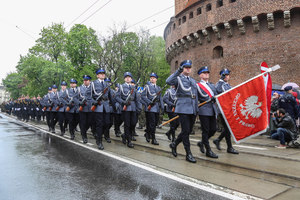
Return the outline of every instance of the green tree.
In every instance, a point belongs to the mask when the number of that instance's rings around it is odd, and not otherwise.
[[[101,47],[96,33],[92,28],[88,28],[84,25],[80,24],[77,24],[72,27],[67,36],[66,49],[66,53],[67,57],[71,62],[75,70],[75,78],[79,79],[86,73],[91,74],[97,67],[97,57],[94,57],[101,51]]]
[[[4,86],[5,86],[7,91],[11,93],[10,94],[11,98],[16,99],[22,95],[22,88],[25,86],[22,83],[24,82],[23,78],[20,74],[13,72],[8,74],[5,79],[2,79],[2,82]]]
[[[40,37],[40,38],[36,40],[36,45],[30,49],[29,53],[36,55],[36,56],[40,56],[46,59],[47,60],[57,63],[60,56],[63,56],[64,50],[64,48],[66,44],[66,38],[67,34],[64,27],[63,28],[63,24],[57,24],[53,23],[52,25],[46,28],[45,27],[41,30]]]

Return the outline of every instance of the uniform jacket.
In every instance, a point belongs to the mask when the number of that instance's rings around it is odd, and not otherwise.
[[[223,92],[228,90],[232,88],[231,87],[229,83],[224,81],[225,80],[220,79],[216,84],[215,88],[216,87],[217,94],[219,94],[223,93]]]
[[[151,112],[159,113],[161,108],[162,110],[163,108],[163,100],[160,93],[159,95],[158,95],[157,100],[154,104],[149,111],[148,110],[148,106],[151,102],[157,95],[156,95],[161,89],[158,85],[154,86],[156,85],[149,83],[151,84],[147,84],[144,88],[144,91],[142,92],[141,99],[143,100],[145,107],[145,111],[147,112]]]
[[[86,96],[90,96],[92,99],[92,103],[97,103],[96,99],[102,93],[105,88],[105,87],[109,86],[107,82],[103,81],[101,83],[99,79],[95,80],[96,81],[91,82],[91,87],[87,89],[86,94]],[[103,112],[110,113],[110,109],[109,100],[111,97],[110,90],[107,90],[107,91],[102,97],[100,101],[100,105],[97,104],[97,106],[94,112]]]
[[[49,108],[51,105],[52,109],[51,112],[58,112],[54,109],[57,107],[58,103],[58,97],[57,93],[59,92],[51,92],[50,95],[50,101],[49,102],[50,104]]]
[[[91,112],[92,101],[92,97],[90,96],[85,95],[87,94],[87,90],[89,90],[91,86],[91,83],[89,86],[85,86],[84,84],[79,87],[79,101],[80,103],[84,101],[82,100],[85,100],[85,104],[83,104],[83,108],[82,112]]]
[[[58,93],[58,104],[60,107],[58,112],[64,112],[66,108],[68,102],[66,101],[68,100],[67,89],[66,90],[62,91],[64,90],[60,90]]]
[[[198,115],[205,116],[217,116],[218,113],[217,108],[215,103],[211,102],[210,102],[198,108]],[[207,101],[210,99],[209,95],[201,88],[197,85],[196,85],[198,92],[198,98],[200,103]],[[212,94],[212,96],[215,96],[217,93],[216,89],[214,85],[214,84],[208,82],[207,84],[205,81],[201,80],[200,83],[206,84],[208,89],[211,90]]]
[[[169,85],[175,85],[177,102],[176,100],[176,102],[175,113],[182,114],[191,114],[196,115],[197,113],[197,103],[198,99],[196,93],[197,95],[196,81],[192,78],[190,77],[188,78],[180,73],[181,72],[177,71],[170,76],[169,76],[166,82]]]
[[[66,90],[66,93],[68,97],[67,104],[71,103],[72,102],[69,112],[70,113],[78,113],[79,105],[79,91],[78,87],[74,87],[76,88],[70,88]]]
[[[231,87],[229,83],[224,81],[225,80],[220,79],[216,84],[215,88],[216,87],[217,94],[220,94],[230,89],[231,89]],[[221,113],[218,107],[217,108],[217,112],[220,114]]]
[[[174,88],[171,88],[167,89],[163,97],[163,102],[167,105],[166,108],[166,112],[173,112],[172,110],[176,103],[176,90]]]
[[[129,101],[129,105],[127,105],[127,110],[125,111],[139,111],[141,110],[140,99],[139,95],[137,94],[137,90],[133,87],[136,87],[125,83],[121,85],[120,85],[119,89],[116,94],[116,100],[121,106],[123,112],[123,107],[125,104],[127,97],[130,96]],[[132,94],[130,95],[132,89],[134,89]]]

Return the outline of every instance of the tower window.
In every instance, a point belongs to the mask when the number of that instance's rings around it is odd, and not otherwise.
[[[190,12],[189,17],[189,19],[193,18],[193,12]]]
[[[206,11],[211,11],[212,7],[211,4],[207,4],[206,7]]]
[[[197,15],[200,15],[202,12],[202,8],[200,6],[197,10]]]
[[[182,21],[182,23],[185,23],[186,21],[186,16],[183,16]]]
[[[223,0],[217,0],[217,5],[216,3],[217,7],[216,5],[217,8],[223,6]]]
[[[181,17],[179,20],[179,25],[181,25]]]
[[[220,46],[216,46],[213,50],[213,59],[218,59],[223,57],[223,48]]]
[[[236,0],[229,0],[229,4],[230,3],[236,2]]]
[[[176,26],[175,22],[173,25],[173,30],[175,30]]]

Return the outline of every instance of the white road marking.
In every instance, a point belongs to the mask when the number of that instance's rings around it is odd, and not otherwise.
[[[245,148],[251,149],[262,150],[267,150],[267,148],[263,148],[250,146],[237,145],[233,145],[234,147]]]
[[[164,170],[164,172],[158,170],[157,171],[158,167],[154,166],[144,163],[131,159],[103,151],[88,146],[66,138],[59,135],[54,134],[43,129],[37,126],[28,124],[25,124],[27,123],[16,120],[14,120],[25,125],[26,126],[32,127],[50,135],[60,138],[64,140],[80,146],[109,157],[137,167],[148,171],[165,177],[181,183],[194,187],[207,192],[218,195],[225,198],[236,200],[240,200],[245,199],[250,200],[259,200],[261,199],[250,195],[249,195],[228,189],[226,189],[216,185],[203,182],[196,179],[184,176],[179,174]]]

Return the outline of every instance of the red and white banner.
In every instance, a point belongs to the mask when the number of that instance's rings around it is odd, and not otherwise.
[[[267,103],[267,99],[263,76],[257,76],[259,77],[250,80],[221,94],[215,99],[218,105],[228,127],[236,143],[240,143],[246,139],[250,138],[265,132],[268,127],[268,120]]]
[[[265,73],[267,74],[263,75],[265,86],[267,98],[267,108],[269,114],[270,112],[271,105],[272,89],[272,82],[270,73]],[[261,73],[262,73],[266,72],[269,68],[266,62],[262,62],[261,65]],[[270,115],[268,115],[268,119],[270,122]]]

